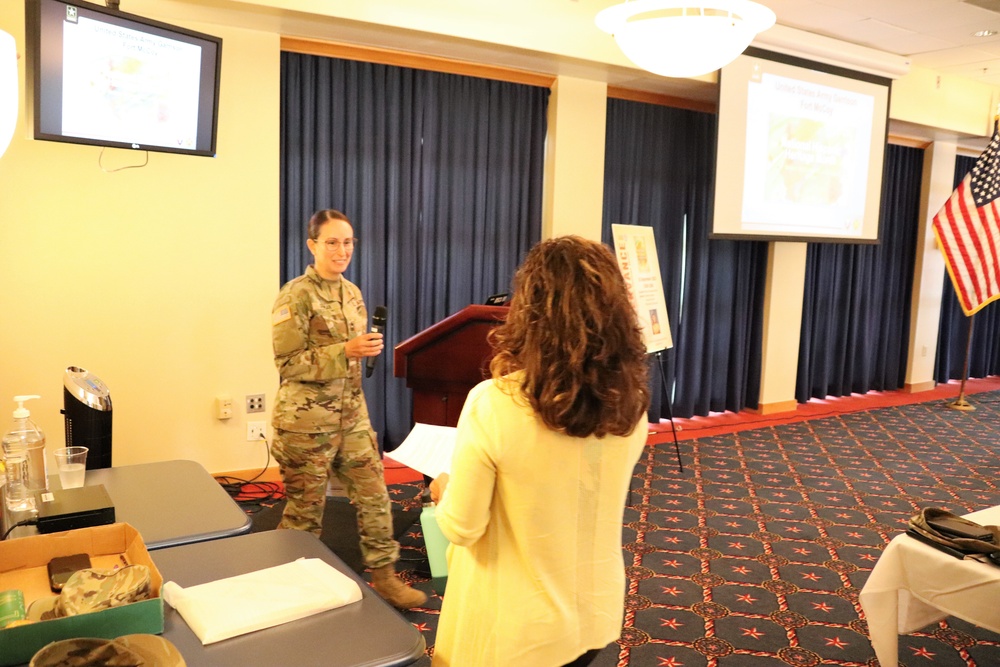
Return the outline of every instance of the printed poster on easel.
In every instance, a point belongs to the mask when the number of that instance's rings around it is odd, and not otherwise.
[[[612,229],[615,253],[619,267],[624,278],[641,327],[648,354],[672,348],[672,342],[662,282],[652,228],[647,226],[613,224]]]

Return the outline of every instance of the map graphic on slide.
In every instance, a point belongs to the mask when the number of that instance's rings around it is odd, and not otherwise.
[[[743,209],[744,227],[785,228],[789,233],[822,230],[848,235],[861,233],[865,207],[869,149],[871,137],[868,120],[871,116],[873,99],[869,96],[773,75],[764,75],[759,82],[750,82],[748,94],[749,119],[747,135]]]
[[[182,148],[195,148],[198,125],[197,113],[200,79],[201,47],[172,39],[158,37],[80,17],[77,22],[64,21],[64,72],[62,98],[64,108],[76,111],[63,117],[77,120],[65,121],[63,132],[83,138],[102,138],[120,142]]]

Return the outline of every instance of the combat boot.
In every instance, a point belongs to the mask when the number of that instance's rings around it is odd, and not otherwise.
[[[377,593],[396,608],[404,610],[423,605],[427,599],[426,594],[409,586],[399,578],[395,571],[394,564],[389,564],[382,567],[372,569],[372,584]]]

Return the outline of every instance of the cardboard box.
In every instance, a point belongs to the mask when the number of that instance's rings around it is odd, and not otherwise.
[[[36,599],[54,595],[49,588],[47,563],[53,557],[84,553],[90,555],[92,567],[109,569],[122,564],[144,564],[150,569],[153,598],[123,606],[86,614],[43,621],[16,627],[0,629],[0,667],[28,663],[36,652],[50,642],[75,637],[115,638],[124,635],[139,633],[162,634],[164,626],[164,612],[160,591],[163,578],[151,559],[139,533],[129,524],[117,523],[57,533],[12,539],[0,542],[0,590],[18,589],[23,592],[26,606]]]

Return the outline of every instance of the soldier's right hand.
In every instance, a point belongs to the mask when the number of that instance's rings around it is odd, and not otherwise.
[[[384,346],[383,334],[372,332],[362,334],[348,341],[345,345],[345,353],[348,358],[359,358],[377,356],[382,350]]]

